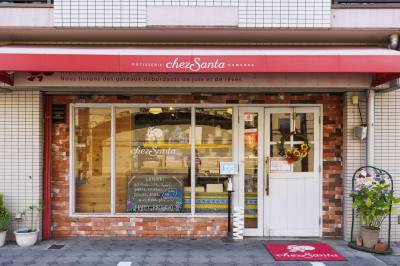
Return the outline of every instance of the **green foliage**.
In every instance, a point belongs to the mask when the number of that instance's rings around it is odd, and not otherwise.
[[[384,184],[380,183],[375,185],[363,188],[357,191],[352,192],[350,195],[354,198],[353,207],[361,219],[361,223],[366,226],[372,228],[380,228],[383,221],[390,213],[390,209],[392,204],[400,203],[400,198],[397,198],[394,196],[392,191],[389,191],[389,184]],[[396,210],[392,207],[392,213]]]
[[[22,212],[20,212],[21,216],[26,218],[27,215],[29,215],[30,221],[30,227],[21,229],[19,230],[23,230],[19,232],[25,232],[27,233],[34,232],[37,230],[36,226],[38,221],[36,220],[41,217],[40,216],[41,212],[43,208],[42,208],[41,204],[38,206],[36,206],[32,205]]]
[[[11,221],[11,215],[7,210],[4,205],[3,196],[0,192],[0,232],[5,231],[7,230],[9,225]]]

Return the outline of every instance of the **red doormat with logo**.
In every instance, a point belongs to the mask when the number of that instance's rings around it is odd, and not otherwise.
[[[324,243],[265,243],[264,245],[276,261],[342,261],[346,260],[345,258],[328,245]]]

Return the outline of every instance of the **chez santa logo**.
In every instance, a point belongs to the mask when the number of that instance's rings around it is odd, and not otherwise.
[[[312,260],[316,261],[321,260],[345,260],[345,258],[338,253],[328,245],[324,243],[308,244],[294,244],[272,243],[266,243],[265,246],[270,252],[273,257],[277,260]]]
[[[184,69],[189,70],[193,72],[197,72],[201,70],[212,69],[223,69],[226,67],[226,63],[218,59],[212,60],[206,60],[202,59],[199,57],[194,57],[193,60],[182,60],[178,57],[175,58],[175,59],[166,63],[165,67],[169,69]]]
[[[290,251],[288,252],[303,252],[308,251],[315,250],[315,248],[311,246],[305,245],[290,245],[286,248]]]
[[[277,257],[283,257],[302,258],[306,259],[317,258],[322,258],[337,257],[337,255],[323,252],[313,252],[317,249],[315,247],[308,245],[288,245],[286,249],[289,252],[279,253],[281,254],[276,254]]]

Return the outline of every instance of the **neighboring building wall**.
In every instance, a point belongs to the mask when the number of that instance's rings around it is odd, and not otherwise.
[[[394,182],[394,188],[397,196],[400,196],[400,168],[398,151],[400,150],[400,110],[399,106],[400,100],[400,91],[396,91],[388,93],[376,93],[375,112],[375,166],[383,169],[387,171],[393,176]],[[361,110],[364,124],[366,121],[366,105],[367,93],[346,93],[345,99],[344,116],[343,122],[344,124],[344,146],[343,150],[344,156],[344,165],[343,176],[345,189],[344,192],[345,197],[344,206],[345,230],[345,239],[350,240],[351,221],[352,209],[352,200],[349,196],[351,189],[352,176],[359,167],[366,165],[366,141],[362,141],[358,140],[353,137],[353,128],[362,124],[359,111],[356,105],[353,105],[351,97],[355,94],[359,96]],[[398,222],[400,210],[400,206],[396,206],[398,211],[392,217],[392,241],[400,241],[400,226]],[[381,231],[381,238],[386,239],[387,235],[387,219]],[[359,232],[360,220],[356,219],[354,236],[356,237]]]
[[[376,93],[375,112],[375,166],[384,169],[390,173],[393,176],[395,193],[399,198],[400,194],[400,152],[400,92],[399,90],[387,93]],[[396,205],[396,213],[392,217],[392,232],[391,230],[392,240],[400,241],[400,226],[399,222],[400,210],[400,205]],[[381,237],[386,238],[387,236],[387,227],[388,223],[387,219],[385,225],[382,229]]]
[[[282,0],[278,1],[264,0],[142,0],[116,0],[112,1],[102,0],[83,0],[79,1],[69,0],[54,0],[54,25],[60,27],[136,27],[177,25],[182,26],[227,26],[250,27],[297,28],[317,28],[330,27],[331,13],[331,0]],[[185,15],[194,13],[191,17]],[[159,14],[164,14],[160,18]]]
[[[355,138],[354,139],[353,131],[355,126],[359,126],[363,123],[366,123],[366,95],[362,92],[352,92],[348,93],[345,93],[344,101],[343,122],[344,131],[343,132],[343,174],[344,196],[344,237],[346,241],[350,240],[352,209],[352,200],[350,196],[352,184],[352,177],[355,171],[360,167],[366,165],[366,141],[361,141]],[[352,96],[358,96],[359,103],[362,116],[361,120],[359,109],[357,105],[353,105],[352,100]],[[359,226],[356,226],[355,236],[357,234]],[[357,225],[359,225],[359,220],[357,220]]]
[[[39,206],[42,194],[42,135],[42,104],[40,92],[34,91],[17,91],[19,92],[0,93],[0,193],[4,194],[6,207],[12,212],[13,218],[19,212],[25,211],[32,205]],[[11,232],[18,227],[25,227],[30,226],[30,216],[28,215],[21,221],[14,221],[9,231],[10,237],[12,236]],[[35,220],[41,224],[40,216],[36,215]]]
[[[328,237],[342,237],[343,203],[342,158],[342,121],[343,99],[342,94],[301,94],[296,95],[286,94],[277,95],[261,94],[233,94],[219,95],[207,94],[203,95],[199,94],[191,95],[133,96],[122,97],[114,96],[53,96],[52,99],[54,104],[85,103],[195,103],[260,104],[323,104],[323,199],[323,236]],[[223,236],[226,231],[226,218],[206,218],[202,217],[168,218],[160,217],[154,218],[101,217],[97,218],[85,217],[69,217],[69,120],[66,124],[53,124],[52,151],[52,180],[51,187],[53,195],[52,202],[52,219],[54,230],[53,237],[78,236],[153,236],[176,237],[190,237]]]

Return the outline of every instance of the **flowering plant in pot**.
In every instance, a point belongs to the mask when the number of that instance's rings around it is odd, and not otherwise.
[[[6,237],[8,227],[11,221],[11,216],[7,209],[5,208],[3,200],[3,194],[0,193],[0,247],[2,247],[4,245]]]
[[[23,247],[28,247],[32,246],[36,243],[38,238],[39,230],[35,225],[36,225],[36,217],[38,217],[39,216],[41,211],[41,207],[33,206],[29,206],[28,210],[18,214],[17,220],[18,219],[22,219],[22,217],[27,217],[25,216],[30,215],[30,227],[24,228],[20,228],[14,231],[15,236],[16,240],[18,246]],[[37,215],[34,214],[37,213]]]
[[[391,208],[392,204],[400,203],[400,198],[395,197],[392,190],[390,190],[390,185],[383,180],[378,174],[376,177],[368,176],[364,177],[358,185],[356,189],[349,195],[353,197],[353,207],[361,220],[362,227],[361,228],[361,236],[363,240],[364,247],[373,249],[379,238],[380,228],[384,220],[394,209]]]

